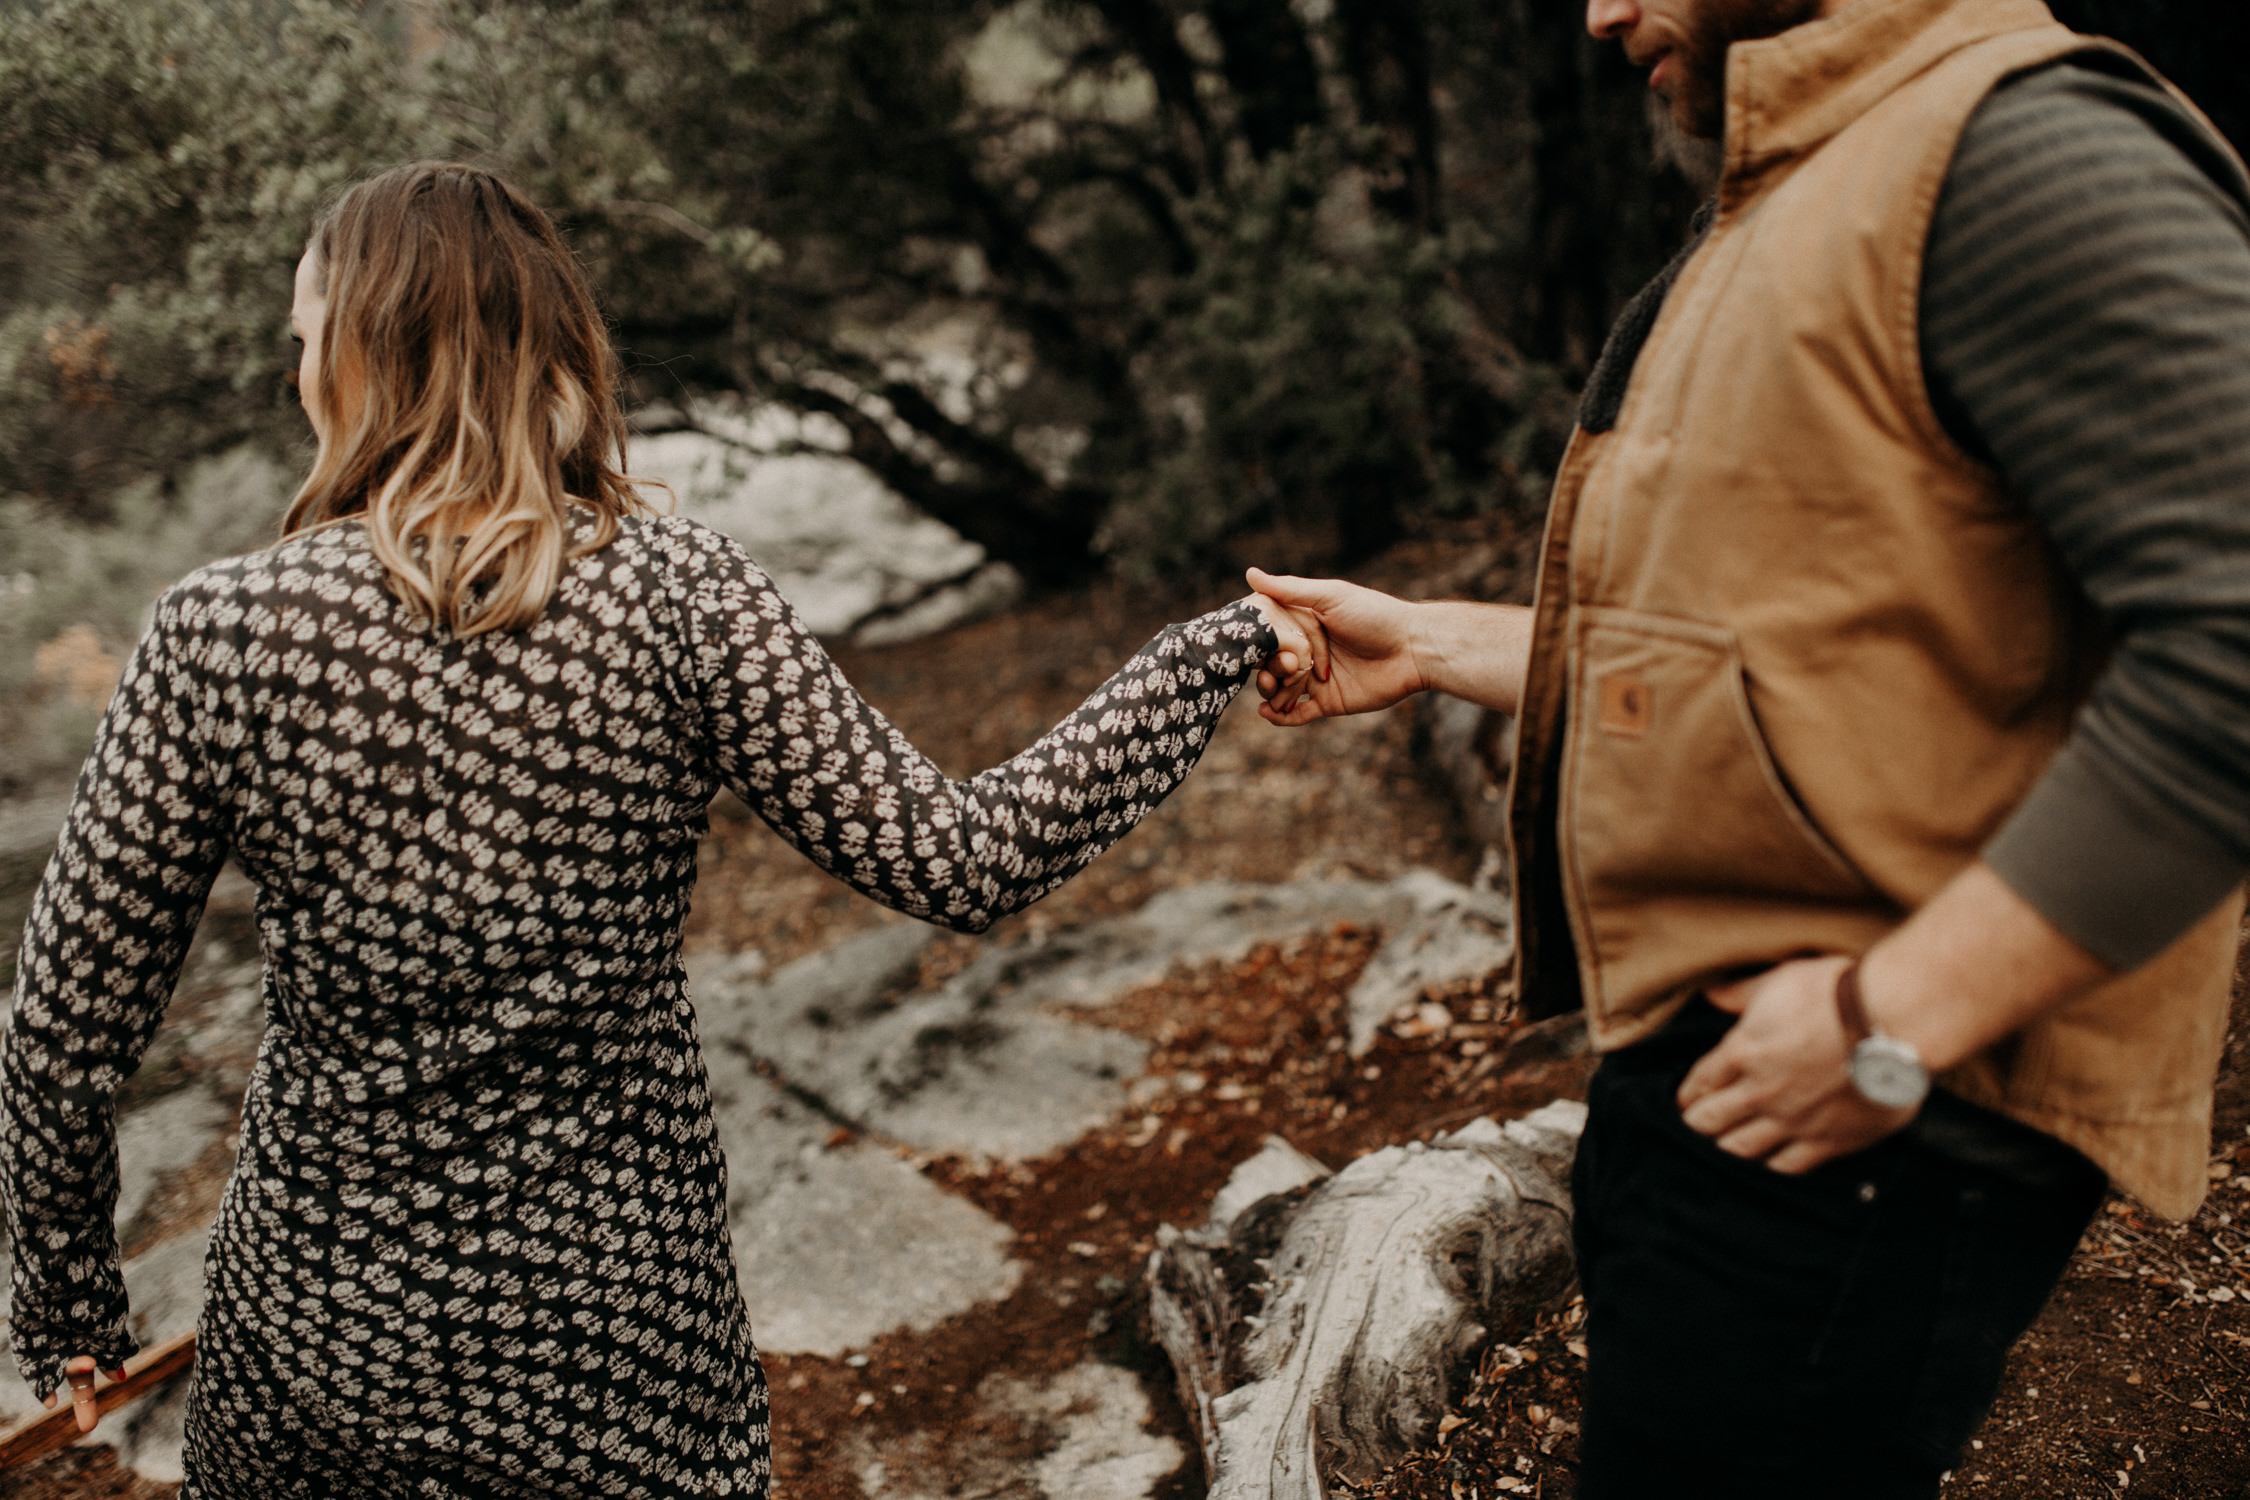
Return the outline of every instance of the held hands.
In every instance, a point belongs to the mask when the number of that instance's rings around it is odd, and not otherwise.
[[[77,1427],[82,1434],[94,1432],[99,1420],[99,1414],[94,1387],[95,1383],[96,1362],[91,1356],[80,1355],[66,1364],[65,1377],[71,1396]],[[56,1407],[60,1391],[49,1393],[44,1399],[44,1406],[51,1410]],[[112,1381],[121,1381],[126,1377],[123,1367],[106,1372]]]
[[[1414,643],[1415,606],[1370,589],[1340,581],[1277,577],[1252,567],[1246,577],[1263,601],[1296,619],[1299,631],[1318,644],[1298,660],[1312,669],[1260,672],[1261,714],[1269,723],[1290,726],[1387,707],[1428,686]]]
[[[1276,634],[1276,651],[1258,675],[1259,688],[1269,705],[1278,698],[1293,705],[1317,677],[1327,675],[1329,650],[1327,638],[1315,619],[1303,616],[1264,594],[1254,593],[1247,597],[1259,608]],[[1270,716],[1267,706],[1261,705],[1261,712]]]
[[[1849,1049],[1835,999],[1836,983],[1848,960],[1838,955],[1788,961],[1746,980],[1708,991],[1711,1003],[1741,1018],[1722,1041],[1692,1067],[1677,1093],[1685,1122],[1733,1155],[1765,1161],[1773,1170],[1793,1176],[1870,1145],[1910,1123],[1915,1111],[1887,1109],[1869,1102],[1854,1089],[1846,1070]]]

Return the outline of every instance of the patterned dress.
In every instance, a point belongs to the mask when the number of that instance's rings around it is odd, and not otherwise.
[[[573,565],[536,626],[459,641],[418,626],[395,602],[359,527],[343,525],[199,571],[165,595],[112,703],[27,927],[10,1032],[1,1052],[6,1213],[15,1248],[13,1334],[22,1374],[43,1395],[80,1352],[109,1367],[133,1353],[111,1216],[118,1187],[113,1101],[161,1020],[210,883],[230,848],[256,886],[267,1029],[243,1110],[240,1159],[214,1228],[187,1433],[188,1497],[763,1495],[768,1475],[767,1397],[728,1243],[724,1173],[680,952],[706,807],[723,784],[840,880],[904,912],[972,932],[1048,893],[1129,829],[1187,774],[1231,698],[1272,648],[1272,632],[1246,601],[1164,632],[1039,744],[973,781],[951,782],[858,696],[741,548],[690,521],[642,519]]]

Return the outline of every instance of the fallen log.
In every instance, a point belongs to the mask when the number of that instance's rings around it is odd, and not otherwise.
[[[105,1415],[150,1392],[193,1364],[195,1334],[191,1331],[145,1351],[126,1362],[123,1379],[111,1382],[98,1375],[94,1402],[98,1413]],[[0,1471],[67,1447],[81,1439],[72,1403],[60,1402],[55,1409],[30,1417],[0,1436]]]
[[[1334,1173],[1275,1138],[1234,1173],[1201,1229],[1161,1229],[1148,1270],[1153,1330],[1173,1362],[1181,1394],[1201,1442],[1211,1500],[1324,1500],[1326,1475],[1363,1483],[1435,1436],[1457,1383],[1480,1351],[1565,1295],[1572,1280],[1568,1169],[1584,1119],[1583,1105],[1561,1100],[1504,1127],[1484,1118],[1432,1142],[1385,1148]]]

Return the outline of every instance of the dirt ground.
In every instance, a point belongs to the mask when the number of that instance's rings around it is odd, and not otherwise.
[[[1020,1418],[992,1418],[975,1393],[994,1374],[1051,1375],[1094,1357],[1136,1372],[1151,1398],[1154,1427],[1190,1455],[1158,1492],[1167,1500],[1203,1494],[1201,1463],[1162,1356],[1148,1341],[1140,1279],[1158,1225],[1198,1222],[1230,1169],[1273,1133],[1335,1167],[1379,1146],[1441,1133],[1485,1112],[1507,1118],[1584,1087],[1585,1061],[1511,1061],[1505,998],[1479,992],[1442,996],[1451,1024],[1386,1032],[1365,1059],[1347,1057],[1343,1000],[1378,934],[1343,926],[1233,963],[1179,972],[1091,1017],[1151,1041],[1150,1072],[1203,1078],[1047,1159],[981,1170],[948,1158],[920,1165],[1012,1228],[1027,1271],[1014,1295],[925,1334],[893,1336],[846,1359],[772,1357],[777,1493],[793,1500],[865,1500],[858,1466],[866,1453],[913,1448],[921,1493],[1035,1497],[1028,1465],[1048,1439]],[[2015,1354],[2001,1399],[1946,1495],[2044,1500],[2128,1494],[2166,1500],[2250,1500],[2250,1102],[2250,1011],[2240,987],[2216,1116],[2212,1199],[2190,1225],[2172,1226],[2119,1199],[2098,1218],[2052,1305]],[[1443,796],[1416,765],[1410,710],[1290,733],[1269,729],[1244,704],[1231,714],[1197,775],[1145,825],[1046,904],[997,928],[1001,941],[1137,906],[1161,888],[1218,878],[1268,881],[1331,873],[1384,878],[1419,864],[1466,881],[1480,865]],[[1158,626],[1228,597],[1164,597],[1114,584],[1071,598],[1049,598],[929,642],[839,654],[854,682],[952,774],[981,770],[1036,737]],[[1488,1349],[1436,1448],[1413,1457],[1366,1492],[1401,1500],[1574,1495],[1580,1310],[1566,1304]],[[821,875],[729,799],[716,807],[689,942],[759,950],[777,965],[889,917]],[[1503,594],[1526,544],[1505,522],[1480,522],[1402,548],[1366,577],[1428,593]],[[175,1492],[119,1472],[105,1449],[78,1449],[0,1479],[0,1494],[153,1500]],[[206,1173],[167,1202],[184,1215],[215,1194]],[[943,939],[927,961],[936,971],[966,960],[968,940]]]

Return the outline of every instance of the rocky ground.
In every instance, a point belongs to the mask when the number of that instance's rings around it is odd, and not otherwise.
[[[716,808],[690,938],[699,1004],[733,1170],[730,1212],[775,1395],[777,1492],[810,1500],[916,1500],[929,1496],[1185,1498],[1203,1493],[1196,1443],[1145,1328],[1141,1274],[1159,1226],[1198,1223],[1231,1169],[1274,1133],[1330,1166],[1487,1115],[1506,1119],[1583,1088],[1584,1059],[1518,1050],[1507,1000],[1479,978],[1505,934],[1474,887],[1488,866],[1453,805],[1417,762],[1411,711],[1288,733],[1267,728],[1243,705],[1229,717],[1200,772],[1148,823],[1047,904],[972,940],[882,914],[806,864],[731,801]],[[2236,1227],[2250,1203],[2250,1024],[2236,1025],[2222,1094],[2212,1202],[2191,1226],[2165,1226],[2123,1200],[2104,1212],[2040,1327],[2018,1352],[2000,1406],[1946,1493],[2001,1497],[2135,1495],[2221,1500],[2250,1497],[2250,1256]],[[232,1109],[255,1037],[254,960],[243,888],[215,898],[170,1023],[126,1099],[124,1239],[146,1337],[191,1317],[199,1239],[231,1162]],[[1045,600],[923,642],[840,653],[854,681],[956,775],[982,768],[1036,737],[1157,625],[1218,601],[1111,587]],[[1566,1303],[1487,1351],[1436,1446],[1383,1478],[1371,1493],[1417,1499],[1573,1494],[1579,1313]],[[0,1494],[161,1497],[177,1490],[177,1396],[153,1399],[82,1446],[0,1478]],[[1523,543],[1501,523],[1402,548],[1375,577],[1444,592],[1499,592]],[[29,1409],[16,1386],[0,1397],[0,1424]]]

